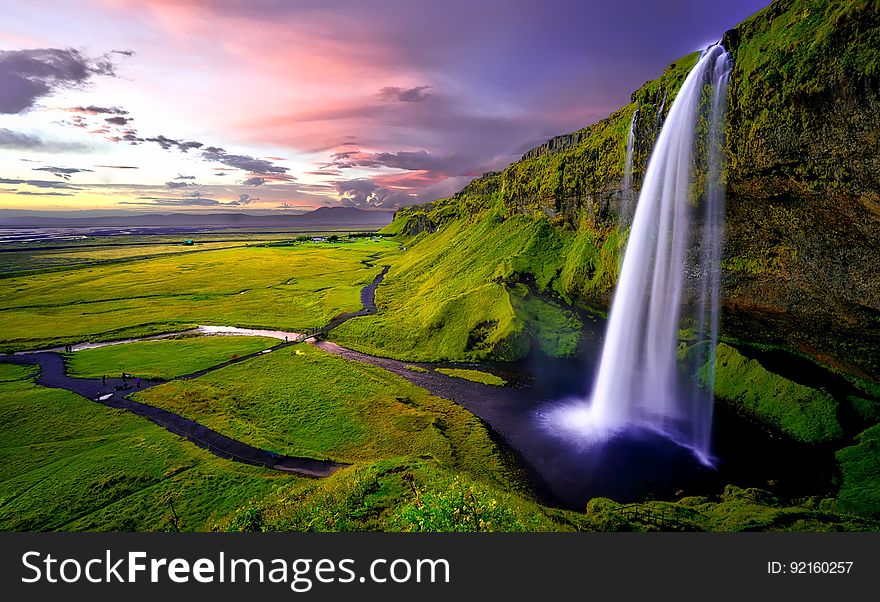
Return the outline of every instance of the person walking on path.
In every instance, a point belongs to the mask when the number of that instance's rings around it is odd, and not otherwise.
[[[102,386],[106,386],[106,375],[102,375]]]
[[[136,388],[138,388],[139,389],[141,385],[141,379],[139,376],[136,380]]]

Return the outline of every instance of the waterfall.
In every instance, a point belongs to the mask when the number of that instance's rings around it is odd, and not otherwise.
[[[648,427],[692,448],[701,459],[709,458],[712,414],[712,390],[699,390],[693,380],[681,378],[678,368],[678,351],[683,305],[688,302],[695,307],[694,337],[706,347],[706,354],[714,356],[718,322],[720,256],[723,232],[722,133],[730,59],[723,46],[708,47],[684,81],[657,138],[645,174],[609,316],[606,334],[589,410],[589,422],[601,431],[632,427]]]
[[[619,213],[619,224],[621,231],[630,225],[632,219],[634,194],[633,187],[633,176],[632,172],[633,166],[635,128],[639,109],[636,108],[631,119],[627,140],[625,155],[625,162],[624,175],[622,183],[621,198],[621,203]]]
[[[660,127],[663,112],[665,108],[665,104],[667,99],[667,94],[665,91],[664,94],[655,117],[655,120],[653,132],[655,137]]]

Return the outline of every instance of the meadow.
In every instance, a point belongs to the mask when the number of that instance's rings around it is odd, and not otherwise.
[[[251,499],[271,492],[279,483],[297,481],[297,477],[223,460],[137,416],[104,407],[68,391],[40,387],[33,383],[34,369],[0,363],[0,405],[3,409],[0,433],[0,530],[204,530]]]
[[[370,263],[398,249],[395,242],[360,240],[350,243],[328,244],[295,243],[244,247],[153,257],[102,265],[85,264],[75,269],[0,278],[0,349],[23,350],[80,342],[106,340],[181,330],[199,324],[299,330],[321,326],[340,313],[360,309],[360,289],[381,270]]]
[[[345,462],[361,462],[405,456],[433,458],[443,466],[454,466],[475,474],[497,477],[503,470],[487,431],[474,416],[453,402],[433,396],[398,376],[377,367],[345,359],[307,344],[301,344],[271,352],[215,371],[193,380],[170,382],[136,394],[135,399],[182,415],[229,436],[255,446],[281,453]]]
[[[83,350],[65,354],[65,362],[69,376],[85,378],[100,378],[104,376],[117,376],[122,372],[145,379],[166,380],[203,370],[233,359],[263,350],[278,344],[278,340],[265,337],[231,336],[183,336],[176,338],[137,342]]]

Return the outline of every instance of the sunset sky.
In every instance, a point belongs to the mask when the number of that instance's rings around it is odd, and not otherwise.
[[[56,2],[4,0],[0,30],[0,209],[47,210],[304,210],[328,204],[388,209],[447,196],[484,171],[501,168],[547,138],[592,123],[628,101],[631,92],[678,57],[718,40],[724,31],[767,4],[767,0],[706,1],[446,0],[291,0],[287,1],[107,0]]]

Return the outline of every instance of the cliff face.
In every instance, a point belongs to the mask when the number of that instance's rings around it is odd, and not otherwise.
[[[723,43],[733,56],[726,128],[727,236],[724,250],[722,331],[724,336],[786,345],[877,381],[880,377],[880,141],[880,3],[875,0],[779,0],[724,35]],[[684,77],[698,58],[694,53],[671,64],[662,76],[633,93],[631,103],[594,125],[556,138],[532,150],[502,172],[476,180],[452,198],[400,211],[391,231],[420,236],[421,244],[431,244],[429,234],[453,220],[507,219],[520,213],[548,222],[560,230],[591,236],[593,254],[605,252],[605,242],[615,238],[626,138],[633,112],[637,110],[633,179],[638,189],[655,137]],[[547,285],[556,293],[583,306],[607,307],[614,278],[592,279],[590,264],[609,263],[586,254],[584,272],[575,278],[556,277]]]
[[[725,331],[735,336],[763,340],[781,339],[808,352],[866,371],[880,372],[880,266],[877,261],[880,236],[880,71],[876,51],[880,42],[880,2],[833,2],[788,0],[775,3],[725,35],[724,42],[734,56],[727,127],[728,157],[727,238],[724,267]]]

